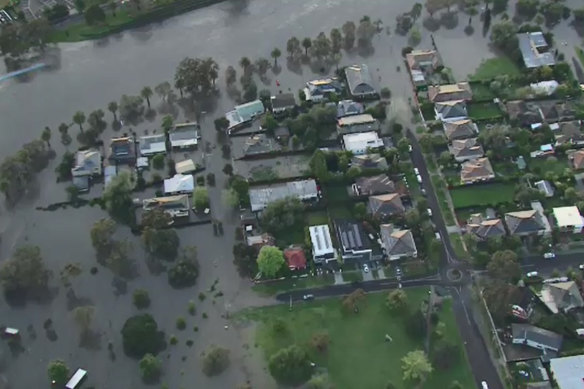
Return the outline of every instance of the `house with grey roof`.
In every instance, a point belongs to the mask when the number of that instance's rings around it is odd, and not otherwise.
[[[460,176],[462,184],[470,184],[487,181],[491,180],[495,178],[495,174],[491,164],[488,158],[484,157],[485,158],[479,158],[468,160],[462,163],[461,168]]]
[[[476,237],[481,240],[486,240],[490,238],[493,238],[506,235],[506,231],[501,219],[485,219],[480,213],[470,214],[470,216],[466,226],[468,232],[472,234]]]
[[[413,84],[417,87],[421,87],[428,84],[427,78],[442,66],[442,62],[439,53],[435,50],[414,50],[406,55],[406,59]]]
[[[189,217],[190,208],[189,195],[183,194],[177,195],[152,198],[143,200],[143,211],[149,211],[155,209],[161,209],[172,217],[175,218]]]
[[[457,121],[465,119],[468,117],[466,105],[463,100],[457,100],[455,101],[448,101],[435,103],[434,107],[436,118],[436,120],[445,121]]]
[[[532,202],[532,210],[527,210],[511,212],[506,213],[504,218],[509,234],[518,236],[539,235],[543,235],[549,233],[551,229],[549,222],[543,213],[543,209],[538,202]]]
[[[584,145],[584,128],[583,124],[581,120],[572,120],[574,121],[569,121],[550,124],[550,128],[554,134],[555,142],[555,146],[563,145],[574,146],[580,146]]]
[[[101,154],[97,150],[93,149],[78,151],[75,156],[75,166],[71,169],[71,173],[73,177],[89,176],[98,176],[102,174],[102,167]]]
[[[461,139],[453,140],[449,146],[449,150],[452,155],[457,162],[461,162],[482,157],[484,154],[484,150],[482,146],[478,143],[478,138],[470,138],[466,139]]]
[[[236,106],[233,110],[226,113],[225,116],[229,123],[228,128],[228,132],[230,133],[250,123],[255,119],[262,115],[265,111],[265,108],[263,104],[260,100],[255,100],[250,102]]]
[[[139,142],[140,154],[145,157],[150,156],[157,154],[164,154],[167,152],[166,145],[166,134],[156,134],[154,135],[143,136],[139,138]]]
[[[565,313],[577,308],[581,308],[584,307],[584,300],[577,284],[573,281],[565,281],[567,282],[549,283],[545,284],[539,294],[539,298],[550,311],[555,314],[561,312]]]
[[[396,190],[395,183],[385,174],[381,174],[373,176],[365,177],[360,177],[356,178],[355,182],[352,186],[353,192],[358,196],[368,196],[389,193],[394,193]]]
[[[337,118],[339,118],[347,116],[363,114],[365,110],[363,104],[356,102],[352,100],[342,100],[337,103]]]
[[[200,138],[200,127],[198,123],[194,122],[189,122],[187,123],[183,123],[177,124],[170,130],[169,135],[170,144],[172,149],[191,149],[196,147],[198,143],[198,139]]]
[[[428,99],[433,103],[451,101],[470,101],[472,98],[472,91],[468,82],[459,82],[455,84],[442,85],[428,86]]]
[[[477,125],[471,120],[469,118],[460,120],[443,122],[443,128],[446,136],[449,141],[452,141],[456,139],[464,139],[474,137],[478,134],[479,130]]]
[[[296,105],[295,97],[293,93],[281,93],[271,97],[271,108],[274,115],[278,115],[294,109]]]
[[[417,257],[417,250],[413,235],[411,230],[403,230],[395,228],[392,224],[384,224],[380,226],[380,231],[382,246],[389,260],[393,261],[409,257]]]
[[[280,145],[272,138],[269,137],[264,134],[256,134],[246,139],[243,148],[243,153],[245,157],[255,156],[270,153],[281,149]]]
[[[372,247],[368,237],[363,228],[361,223],[355,221],[340,219],[338,219],[333,222],[338,241],[340,246],[339,253],[343,261],[354,260],[362,262],[370,261],[372,258]]]
[[[351,133],[363,132],[378,131],[380,130],[380,125],[379,121],[369,114],[358,114],[354,115],[342,117],[337,120],[337,131],[339,135],[343,135]]]
[[[364,64],[354,65],[345,68],[345,73],[350,95],[357,99],[378,98],[378,93],[374,85],[368,66]]]
[[[362,169],[374,169],[387,170],[388,166],[386,158],[377,153],[368,154],[353,156],[351,159],[351,165],[356,166]]]
[[[380,219],[384,219],[390,216],[399,214],[403,214],[405,212],[405,208],[402,202],[399,194],[395,193],[386,194],[370,196],[368,200],[368,210],[371,215],[376,218]]]
[[[518,39],[519,48],[521,52],[525,66],[528,68],[535,68],[545,66],[551,66],[555,65],[555,59],[553,53],[549,51],[549,46],[542,32],[532,32],[522,33],[517,35]]]
[[[293,197],[303,201],[314,201],[319,199],[319,193],[316,181],[312,179],[307,180],[303,180],[280,183],[268,185],[264,185],[250,188],[249,193],[251,209],[254,212],[262,211],[269,203],[289,197]]]
[[[110,151],[108,156],[108,160],[111,165],[134,165],[136,161],[136,146],[133,138],[129,137],[122,137],[118,138],[112,138],[109,148]]]
[[[543,358],[546,360],[557,355],[557,353],[561,350],[563,342],[563,336],[559,334],[542,328],[527,324],[512,323],[511,327],[512,335],[512,343],[518,345],[523,345],[541,350],[543,351]]]

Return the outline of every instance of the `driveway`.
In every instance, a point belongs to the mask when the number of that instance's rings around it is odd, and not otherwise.
[[[370,281],[374,280],[374,278],[371,270],[370,270],[366,272],[362,269],[361,271],[362,273],[363,281]]]

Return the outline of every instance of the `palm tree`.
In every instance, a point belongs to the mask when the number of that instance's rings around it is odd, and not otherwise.
[[[50,142],[51,136],[51,129],[47,126],[46,126],[41,135],[41,139],[45,142],[46,142],[49,149],[51,148]]]
[[[251,62],[249,58],[247,57],[242,57],[239,62],[240,65],[244,71],[244,73],[245,73],[251,64]]]
[[[162,119],[162,121],[161,126],[165,133],[168,133],[173,126],[174,119],[173,118],[171,115],[165,115]]]
[[[277,67],[277,59],[281,56],[281,52],[279,48],[274,48],[271,53],[271,57],[274,59],[274,67]]]
[[[147,86],[141,90],[141,95],[147,102],[148,108],[150,108],[150,102],[149,98],[153,95],[153,92],[151,88]]]
[[[305,51],[305,55],[308,55],[308,51],[312,45],[312,43],[311,39],[307,37],[308,38],[304,38],[302,42],[302,46],[304,47]]]
[[[61,143],[66,147],[70,145],[72,141],[72,139],[70,135],[66,132],[62,133],[61,134]]]
[[[73,118],[73,122],[79,125],[80,131],[83,132],[83,128],[82,126],[86,119],[85,115],[82,111],[78,111],[74,114]]]
[[[111,1],[109,4],[109,7],[112,12],[112,16],[115,17],[116,17],[116,13],[117,3],[115,1]]]
[[[61,123],[58,128],[58,131],[62,134],[67,133],[68,131],[69,125],[65,123]]]
[[[116,123],[117,121],[116,111],[118,110],[118,105],[116,101],[113,101],[108,104],[108,110],[112,113],[114,118],[115,119],[113,119]]]

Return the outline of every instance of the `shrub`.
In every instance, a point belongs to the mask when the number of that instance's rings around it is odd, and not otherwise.
[[[144,289],[136,289],[133,294],[133,302],[137,309],[144,309],[149,307],[151,302],[148,292]]]
[[[176,328],[180,330],[184,330],[186,327],[186,320],[182,317],[178,317],[176,321]]]
[[[213,345],[208,348],[205,352],[203,356],[203,373],[208,376],[213,376],[217,375],[221,373],[229,366],[230,362],[229,354],[229,350],[219,347]]]
[[[387,87],[383,87],[380,92],[380,94],[382,98],[389,99],[391,96],[391,90]]]
[[[159,170],[160,170],[164,169],[165,163],[165,155],[163,154],[156,154],[152,159],[152,165],[154,169]]]

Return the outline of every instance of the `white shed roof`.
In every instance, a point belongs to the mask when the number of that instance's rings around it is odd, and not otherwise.
[[[332,243],[329,227],[328,225],[318,225],[309,227],[310,236],[313,249],[313,252],[316,257],[321,256],[328,254],[334,253],[334,249]]]
[[[176,162],[175,165],[175,169],[177,173],[182,174],[194,171],[196,170],[196,165],[191,158],[180,162]]]
[[[254,212],[263,210],[269,203],[288,197],[294,197],[303,200],[317,199],[318,195],[318,189],[315,180],[311,179],[307,180],[304,180],[288,182],[270,185],[258,187],[250,188],[249,193],[251,209]]]
[[[383,146],[383,142],[375,131],[361,133],[347,134],[343,136],[343,142],[347,151],[357,152],[368,148],[375,148]]]
[[[553,208],[553,213],[558,227],[572,227],[576,226],[583,227],[584,223],[577,207],[575,206],[568,206],[566,207],[561,207]]]
[[[584,385],[584,354],[560,358],[554,358],[550,360],[550,368],[559,388],[562,389],[581,389]]]
[[[192,192],[194,189],[194,179],[192,175],[187,175],[177,174],[171,178],[164,180],[164,191],[166,194],[177,193],[183,193]]]

